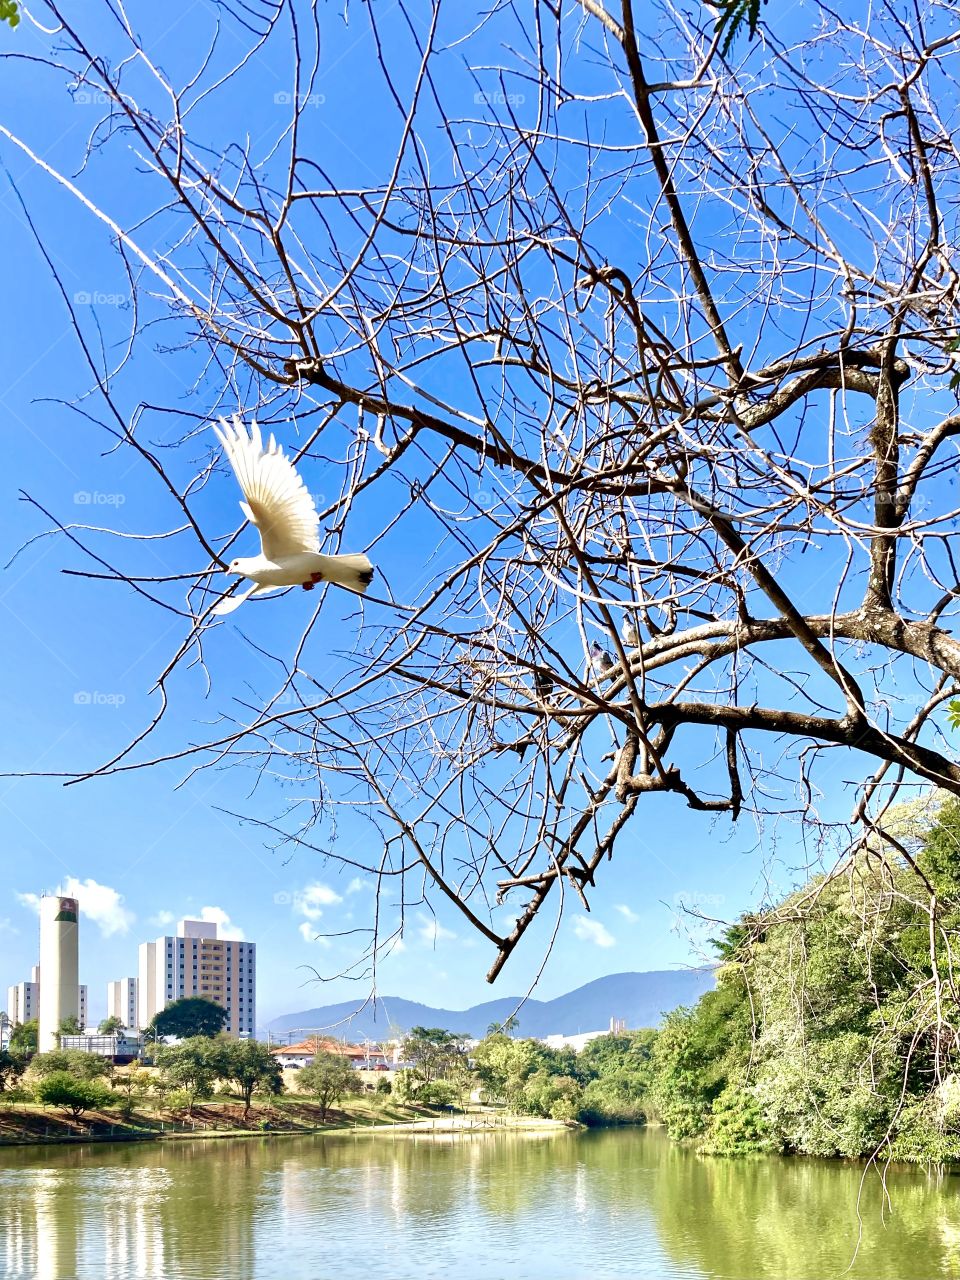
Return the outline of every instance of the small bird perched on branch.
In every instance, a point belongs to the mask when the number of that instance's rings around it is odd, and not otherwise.
[[[308,591],[323,580],[363,595],[372,580],[375,568],[365,554],[327,555],[320,553],[319,518],[314,501],[292,462],[286,457],[272,435],[264,446],[258,424],[252,422],[249,435],[237,415],[229,423],[221,418],[219,428],[213,427],[233,468],[245,500],[240,505],[245,517],[260,531],[261,554],[232,560],[226,572],[250,579],[254,585],[236,597],[221,600],[211,611],[219,615],[229,614],[251,596],[298,584]]]
[[[631,649],[639,646],[640,642],[639,634],[636,623],[632,616],[628,615],[624,618],[621,632],[622,638],[626,647]]]
[[[595,640],[591,646],[590,657],[591,664],[595,672],[601,674],[605,674],[611,670],[616,664],[611,654],[607,651]]]
[[[555,682],[552,675],[548,671],[537,669],[534,673],[534,683],[536,692],[539,698],[546,700],[553,694],[555,686]]]

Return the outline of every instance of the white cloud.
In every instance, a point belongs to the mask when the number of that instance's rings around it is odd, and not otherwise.
[[[351,879],[346,889],[346,894],[350,895],[370,889],[372,889],[372,885],[367,881],[358,876]]]
[[[176,918],[173,912],[165,910],[159,910],[149,919],[149,923],[158,927],[163,927],[174,923]]]
[[[98,928],[102,936],[109,937],[115,934],[126,934],[137,918],[124,904],[124,897],[118,891],[91,878],[82,881],[76,877],[70,876],[65,878],[57,890],[60,894],[78,899],[81,915],[90,919]],[[33,893],[16,893],[16,897],[22,905],[39,913],[40,897]]]
[[[2,917],[0,920],[0,933],[5,933],[15,934],[20,931],[12,924],[12,922],[8,917]]]
[[[574,935],[580,940],[591,943],[599,947],[608,948],[616,945],[616,940],[601,922],[591,920],[585,916],[574,916],[573,927]]]
[[[123,895],[111,887],[99,883],[91,878],[81,882],[77,877],[67,877],[62,886],[64,894],[78,899],[81,915],[89,917],[97,926],[102,936],[109,937],[115,934],[126,934],[136,919],[134,913],[124,906]]]
[[[328,939],[321,935],[317,934],[315,926],[308,921],[303,921],[299,926],[299,931],[302,937],[305,942],[323,947],[328,948],[332,945]]]
[[[325,885],[315,882],[298,891],[294,897],[293,906],[295,913],[303,916],[308,921],[315,921],[321,918],[324,907],[338,904],[342,901],[342,897],[332,889]]]
[[[244,931],[238,926],[233,924],[227,912],[222,908],[215,906],[203,906],[198,919],[203,921],[215,923],[217,928],[218,937],[227,940],[243,940],[245,936]]]
[[[616,904],[614,909],[623,916],[627,923],[632,925],[638,923],[641,917],[628,906],[624,904]]]
[[[446,940],[454,940],[457,936],[454,932],[442,926],[435,918],[422,913],[418,913],[419,925],[417,931],[419,937],[427,946],[435,947],[437,943]]]

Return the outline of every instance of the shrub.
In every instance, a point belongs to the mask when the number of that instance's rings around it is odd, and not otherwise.
[[[65,1070],[44,1075],[36,1086],[36,1099],[44,1105],[57,1106],[67,1111],[76,1119],[85,1111],[92,1108],[102,1109],[110,1106],[115,1100],[112,1091],[100,1081],[80,1079]]]

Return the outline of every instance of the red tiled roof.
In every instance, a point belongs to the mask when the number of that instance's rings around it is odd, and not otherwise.
[[[295,1044],[277,1047],[271,1050],[276,1055],[310,1055],[321,1051],[338,1053],[350,1058],[361,1058],[365,1059],[368,1055],[368,1050],[360,1046],[345,1044],[337,1040],[316,1038],[312,1037]],[[378,1050],[370,1049],[369,1056],[382,1056]]]

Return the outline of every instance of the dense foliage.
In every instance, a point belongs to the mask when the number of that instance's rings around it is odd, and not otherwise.
[[[231,1083],[240,1095],[244,1104],[244,1118],[249,1112],[253,1095],[256,1092],[279,1094],[283,1089],[282,1072],[267,1045],[255,1040],[229,1040],[222,1043],[221,1077]]]
[[[599,1037],[578,1054],[569,1048],[553,1049],[536,1040],[515,1040],[500,1032],[489,1034],[472,1052],[472,1063],[485,1100],[502,1103],[516,1113],[594,1124],[642,1122],[647,1108],[645,1100],[650,1088],[654,1031],[643,1030]]]
[[[38,1049],[38,1019],[34,1018],[14,1026],[11,1031],[8,1048],[12,1051],[30,1054]]]
[[[34,1077],[43,1078],[49,1075],[66,1073],[82,1080],[90,1080],[99,1078],[109,1074],[112,1064],[109,1060],[101,1056],[74,1049],[67,1050],[60,1049],[34,1055],[30,1061],[30,1074]]]
[[[87,1109],[100,1109],[110,1105],[115,1098],[108,1086],[96,1078],[83,1078],[64,1070],[57,1070],[43,1076],[38,1083],[35,1090],[36,1101],[64,1109],[76,1119]]]
[[[19,1051],[7,1049],[0,1049],[0,1093],[16,1086],[26,1070],[28,1060],[27,1055]]]
[[[297,1088],[299,1092],[316,1098],[321,1110],[321,1119],[326,1119],[328,1110],[346,1095],[357,1090],[355,1072],[350,1062],[342,1054],[321,1050],[315,1054],[313,1062],[299,1070],[297,1077]]]
[[[157,1013],[145,1029],[147,1037],[160,1039],[166,1037],[188,1038],[197,1036],[214,1037],[222,1032],[228,1020],[228,1013],[222,1006],[204,997],[183,997],[168,1004]]]
[[[948,799],[920,829],[906,821],[899,865],[865,855],[836,876],[816,879],[759,918],[744,921],[718,944],[723,958],[716,990],[668,1017],[654,1047],[654,1097],[672,1137],[697,1139],[703,1149],[720,1152],[775,1150],[825,1156],[857,1156],[875,1153],[913,1160],[960,1158],[960,1007],[953,969],[960,923],[960,804]]]

